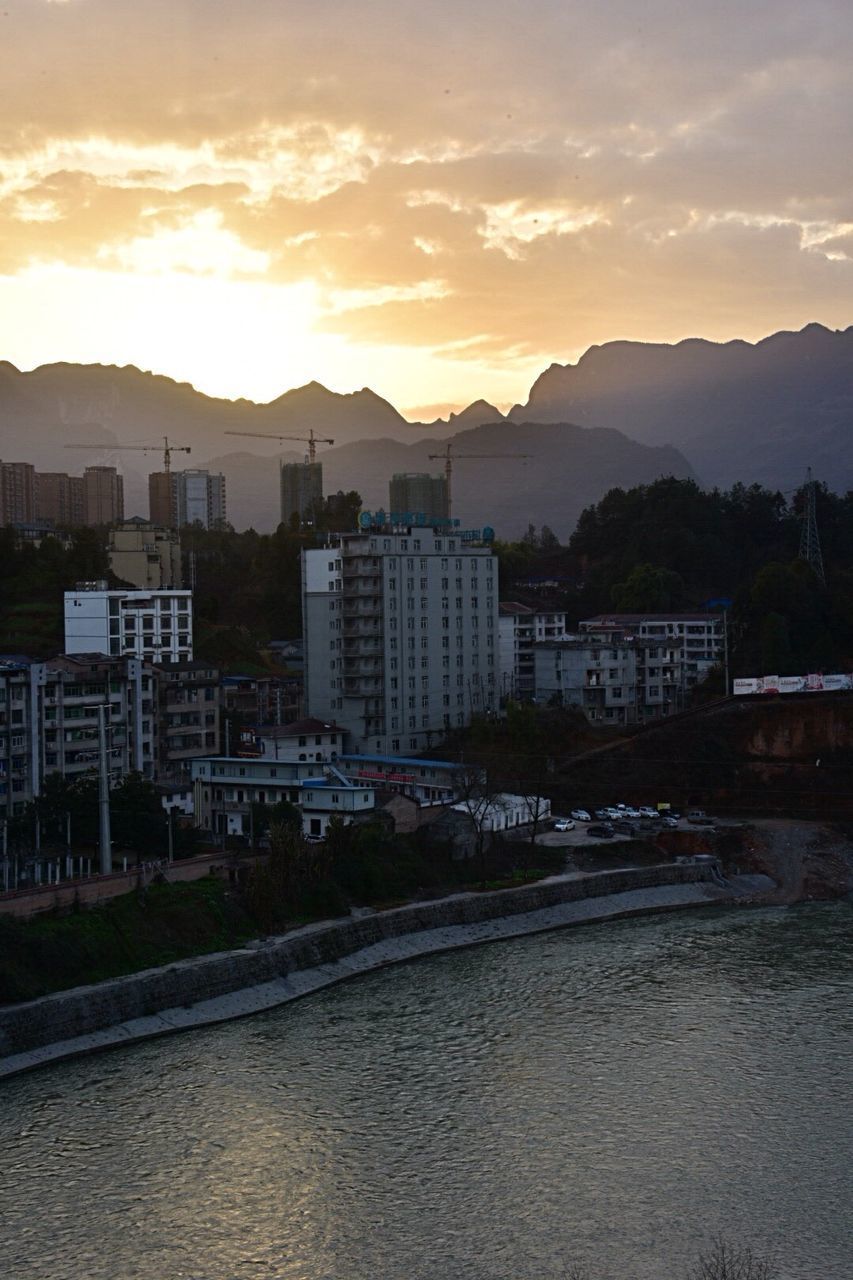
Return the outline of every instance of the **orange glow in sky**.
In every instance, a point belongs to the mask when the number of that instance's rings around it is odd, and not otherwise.
[[[687,7],[674,24],[670,0],[619,0],[594,8],[549,0],[473,0],[462,9],[443,0],[424,6],[367,0],[354,23],[351,2],[184,0],[5,0],[0,37],[0,355],[23,368],[58,360],[136,365],[191,382],[208,394],[266,400],[313,379],[338,392],[369,386],[401,408],[461,406],[481,396],[502,407],[523,398],[540,370],[615,337],[670,342],[686,336],[754,338],[815,320],[840,329],[853,321],[853,240],[847,167],[853,37],[843,4],[825,0],[818,22],[792,0]]]

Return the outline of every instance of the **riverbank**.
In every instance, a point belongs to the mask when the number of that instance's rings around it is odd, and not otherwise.
[[[772,886],[766,877],[743,876],[723,887],[715,882],[709,866],[668,864],[658,866],[558,876],[523,887],[484,893],[467,893],[381,912],[364,911],[342,920],[313,925],[228,952],[202,956],[84,988],[78,988],[0,1010],[0,1076],[8,1076],[55,1061],[247,1015],[288,1002],[371,969],[454,948],[581,924],[665,911],[750,900]]]

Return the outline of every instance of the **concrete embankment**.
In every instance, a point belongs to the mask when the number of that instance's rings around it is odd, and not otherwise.
[[[654,867],[562,876],[519,888],[485,893],[466,893],[434,901],[317,924],[234,951],[205,956],[0,1009],[0,1075],[10,1075],[61,1059],[266,1010],[373,968],[440,951],[575,924],[736,900],[770,884],[720,888],[708,866],[668,864]]]

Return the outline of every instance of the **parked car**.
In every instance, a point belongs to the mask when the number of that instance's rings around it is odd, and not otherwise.
[[[710,826],[713,825],[713,819],[706,814],[704,810],[696,809],[688,812],[687,817],[687,821],[694,825]]]
[[[608,823],[591,824],[587,829],[587,833],[592,836],[602,839],[608,839],[614,837],[614,828]]]
[[[607,808],[599,808],[594,811],[594,817],[596,821],[600,822],[609,820],[610,816],[610,810]]]
[[[660,816],[657,810],[650,806],[639,806],[639,814],[644,817],[656,819]]]
[[[679,820],[668,814],[664,814],[661,819],[664,828],[669,829],[676,829],[679,825]]]
[[[568,831],[574,829],[576,823],[570,818],[560,818],[556,820],[554,827],[555,831]]]
[[[571,818],[577,822],[581,822],[588,823],[592,821],[591,815],[587,810],[580,808],[571,810]]]

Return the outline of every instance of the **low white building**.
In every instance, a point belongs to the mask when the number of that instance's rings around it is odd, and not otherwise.
[[[273,758],[251,759],[244,757],[209,757],[192,761],[191,769],[194,786],[194,807],[198,825],[219,835],[252,835],[252,806],[256,804],[272,806],[285,801],[298,807],[302,814],[302,827],[304,835],[323,838],[333,817],[338,817],[345,825],[370,817],[375,810],[375,793],[372,788],[357,785],[338,772],[333,765],[326,765],[319,771],[316,763],[278,761]]]
[[[483,831],[494,833],[510,830],[536,822],[540,823],[550,816],[551,808],[550,799],[544,797],[500,793],[490,796],[469,798],[451,806],[454,810],[468,816]]]
[[[103,581],[78,584],[75,590],[66,592],[64,597],[65,651],[68,655],[99,653],[111,656],[135,657],[153,662],[191,660],[193,656],[192,611],[192,593],[188,590],[161,590],[157,591],[108,589]]]

